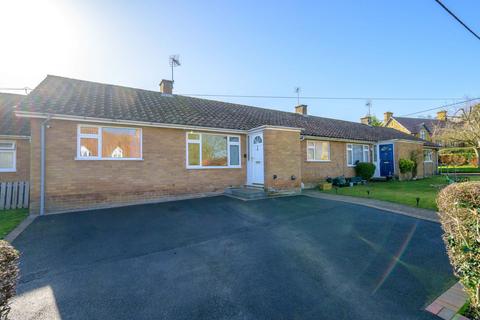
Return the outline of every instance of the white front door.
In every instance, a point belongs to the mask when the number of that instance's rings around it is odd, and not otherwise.
[[[257,184],[264,185],[264,163],[263,140],[263,134],[261,131],[260,133],[250,134],[249,137],[249,155],[247,173],[247,184]]]

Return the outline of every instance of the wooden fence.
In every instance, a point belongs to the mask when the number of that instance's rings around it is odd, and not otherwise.
[[[28,181],[17,181],[13,182],[0,182],[0,210],[8,209],[25,208],[29,208],[30,185]]]

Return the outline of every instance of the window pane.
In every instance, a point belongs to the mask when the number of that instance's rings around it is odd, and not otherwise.
[[[227,136],[214,135],[202,134],[202,166],[227,166]]]
[[[310,148],[308,148],[307,151],[307,160],[314,160],[314,149]]]
[[[0,149],[6,149],[10,150],[14,149],[14,143],[10,142],[0,142]]]
[[[82,126],[81,128],[80,126],[80,133],[83,134],[98,134],[98,128],[96,127],[86,127]]]
[[[102,158],[140,158],[140,129],[118,128],[102,128]]]
[[[187,138],[190,140],[198,140],[200,139],[200,135],[196,133],[188,133]]]
[[[351,164],[356,164],[356,162],[362,162],[363,160],[363,146],[361,145],[353,145],[353,163]]]
[[[230,145],[230,165],[235,166],[239,165],[239,145]]]
[[[188,146],[188,164],[191,166],[195,166],[200,165],[200,144],[198,143],[189,143]]]
[[[14,157],[14,153],[13,151],[10,151],[6,152],[0,152],[0,169],[12,169],[13,167]]]
[[[80,156],[83,157],[97,157],[98,155],[98,139],[92,138],[81,138],[80,141]]]
[[[329,142],[323,142],[322,145],[323,143],[321,158],[321,160],[330,160],[329,149]]]
[[[237,137],[230,137],[229,140],[231,142],[239,142],[239,138]]]
[[[347,152],[347,163],[348,165],[352,165],[353,163],[353,151],[350,149],[348,149]]]

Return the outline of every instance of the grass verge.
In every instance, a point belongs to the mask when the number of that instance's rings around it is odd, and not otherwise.
[[[441,188],[447,185],[446,177],[441,176],[437,176],[429,178],[421,179],[413,181],[395,181],[393,180],[385,182],[370,182],[366,185],[360,185],[352,187],[337,188],[338,195],[342,195],[369,198],[398,203],[414,207],[416,207],[416,197],[420,198],[419,207],[424,209],[437,210],[436,197]],[[470,177],[470,181],[480,181],[480,177]],[[335,188],[324,192],[332,194],[336,194]]]
[[[6,210],[0,211],[0,239],[2,239],[19,224],[28,216],[28,209],[16,209],[12,210]]]

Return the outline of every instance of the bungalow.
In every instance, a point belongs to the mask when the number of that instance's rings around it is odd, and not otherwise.
[[[30,174],[30,123],[27,119],[15,117],[14,110],[14,106],[18,104],[26,96],[6,93],[0,93],[0,182],[21,181],[28,181]]]
[[[322,179],[340,175],[353,176],[356,162],[373,162],[378,165],[376,176],[398,175],[398,158],[410,157],[413,150],[418,157],[418,173],[420,177],[434,173],[436,164],[433,160],[436,145],[393,129],[307,115],[306,105],[297,106],[293,113],[172,94],[172,81],[162,80],[159,92],[72,79],[50,75],[18,105],[16,113],[18,117],[30,119],[32,136],[31,213],[50,213],[155,201],[163,197],[207,193],[219,193],[231,186],[251,185],[271,190],[296,190],[316,184]],[[423,159],[423,150],[429,150],[429,156]]]

